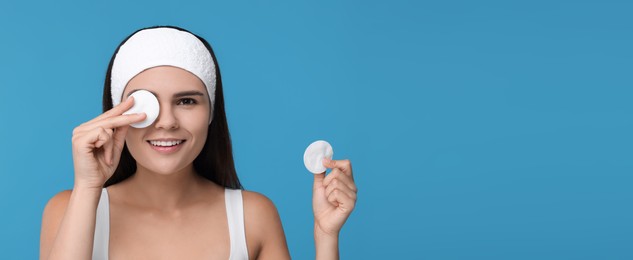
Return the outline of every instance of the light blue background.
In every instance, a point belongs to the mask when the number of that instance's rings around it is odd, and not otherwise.
[[[0,160],[0,259],[35,259],[38,255],[41,214],[47,200],[61,190],[73,188],[71,134],[73,127],[100,114],[102,86],[109,58],[120,41],[136,29],[147,26],[169,24],[185,27],[210,41],[218,57],[225,86],[228,114],[239,176],[247,189],[260,192],[273,199],[281,215],[291,253],[295,259],[313,259],[311,196],[312,175],[305,170],[301,159],[306,145],[317,139],[327,139],[334,145],[336,158],[351,158],[360,192],[357,207],[341,233],[341,254],[344,259],[633,259],[633,117],[633,4],[629,1],[443,1],[436,3],[417,1],[237,1],[226,3],[211,1],[103,1],[96,3],[60,1],[3,1],[0,5],[0,22],[3,26],[0,44],[0,135],[3,139]]]

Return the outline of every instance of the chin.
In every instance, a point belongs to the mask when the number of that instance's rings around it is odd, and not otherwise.
[[[142,168],[143,167],[150,171],[160,175],[170,175],[180,171],[188,167],[187,166],[192,164],[192,162],[187,163],[179,162],[175,162],[168,160],[163,160],[157,159],[159,160],[154,160],[150,161],[147,165],[142,164]]]

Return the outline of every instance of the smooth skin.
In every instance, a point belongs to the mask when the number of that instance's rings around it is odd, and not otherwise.
[[[117,167],[124,142],[137,162],[137,172],[126,181],[107,187],[110,203],[110,234],[109,259],[228,259],[230,251],[228,227],[224,199],[224,188],[195,174],[192,162],[201,150],[206,139],[210,106],[204,84],[194,75],[176,67],[162,66],[146,70],[132,79],[126,88],[123,103],[74,129],[72,141],[75,182],[73,191],[64,191],[54,196],[45,207],[42,221],[40,259],[91,259],[92,253],[96,211],[103,185]],[[317,259],[338,259],[338,239],[341,228],[353,210],[356,202],[357,190],[352,173],[350,160],[324,160],[324,166],[333,170],[328,174],[314,174],[313,195],[314,233]],[[291,259],[278,212],[270,199],[256,192],[243,191],[245,228],[249,259]],[[154,92],[160,101],[161,113],[153,125],[143,129],[130,128],[129,124],[145,120],[145,114],[122,115],[133,106],[133,98],[126,97],[138,88]],[[171,139],[185,140],[177,152],[165,154],[153,150],[148,140]]]

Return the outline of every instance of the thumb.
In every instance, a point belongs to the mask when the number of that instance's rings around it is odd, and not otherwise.
[[[312,188],[316,189],[322,187],[323,187],[323,181],[325,177],[326,173],[325,171],[322,173],[318,174],[314,174],[314,187]],[[322,159],[322,165],[327,168],[332,168],[331,165],[333,163],[332,160],[326,157]]]

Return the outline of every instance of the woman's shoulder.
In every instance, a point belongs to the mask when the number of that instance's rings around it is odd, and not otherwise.
[[[281,221],[276,207],[271,199],[260,193],[252,191],[242,190],[243,207],[244,209],[245,224],[248,230],[249,226],[253,227],[254,226],[261,230],[261,227],[271,227]]]
[[[245,215],[247,210],[253,213],[257,213],[269,215],[270,214],[278,214],[275,206],[271,199],[264,195],[258,192],[252,191],[242,190],[242,195],[244,207]]]
[[[72,195],[73,190],[64,190],[59,192],[51,197],[48,201],[44,208],[43,213],[43,222],[59,222],[65,213]]]
[[[52,197],[50,198],[45,207],[44,211],[45,215],[47,213],[51,214],[55,213],[59,213],[63,214],[69,202],[72,192],[72,190],[65,190],[56,194]],[[53,214],[56,215],[58,214]]]

